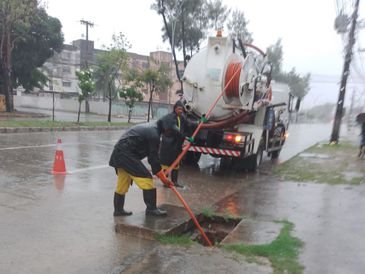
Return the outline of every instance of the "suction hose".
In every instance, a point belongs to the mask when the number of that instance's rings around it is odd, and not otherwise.
[[[240,74],[236,71],[241,71],[242,65],[242,63],[238,62],[232,62],[228,64],[225,77],[225,82],[227,86],[225,93],[225,95],[229,98],[239,98],[239,86]]]
[[[244,111],[235,116],[231,117],[227,119],[215,122],[207,123],[206,123],[202,125],[202,129],[211,129],[222,128],[226,128],[230,126],[238,123],[247,122],[251,117],[250,113],[248,111]]]
[[[192,211],[181,195],[176,189],[174,186],[169,186],[172,190],[177,196],[182,203],[185,208],[198,229],[206,242],[208,246],[212,246],[212,244],[208,237],[206,235],[196,218]],[[236,76],[241,70],[242,69],[237,69],[237,70],[233,72],[231,78],[226,81],[225,87],[219,95],[215,100],[208,110],[208,111],[205,116],[207,119],[210,117],[211,113],[220,99],[226,91],[226,90],[230,84]],[[172,164],[165,172],[165,174],[166,174],[170,173],[172,169],[176,167],[180,162],[191,146],[193,144],[189,143],[188,145],[184,147],[182,151]],[[203,121],[200,121],[197,127],[191,137],[193,140],[203,126]]]

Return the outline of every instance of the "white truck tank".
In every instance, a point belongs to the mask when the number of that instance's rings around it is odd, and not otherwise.
[[[209,37],[207,47],[203,49],[192,57],[185,70],[183,77],[184,96],[187,102],[186,109],[196,115],[200,116],[208,112],[209,108],[227,86],[226,90],[211,113],[210,118],[211,121],[224,119],[229,117],[242,110],[251,110],[253,106],[255,91],[259,91],[262,87],[261,83],[265,80],[260,75],[260,68],[256,62],[256,58],[252,53],[248,53],[244,59],[237,47],[234,51],[234,46],[232,40],[225,37]]]

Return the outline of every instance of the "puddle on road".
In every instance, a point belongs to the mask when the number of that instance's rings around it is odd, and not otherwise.
[[[220,216],[210,216],[198,215],[197,217],[198,221],[206,235],[212,243],[214,245],[218,244],[225,239],[228,234],[235,228],[242,219],[240,218],[236,218]],[[181,232],[180,236],[184,235],[189,236],[192,240],[197,242],[207,247],[207,244],[200,232],[193,223],[191,226],[189,225],[187,230]],[[189,222],[192,222],[191,219]]]

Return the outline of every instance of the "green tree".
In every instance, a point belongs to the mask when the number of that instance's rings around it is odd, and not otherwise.
[[[272,78],[275,80],[279,80],[282,76],[282,71],[283,55],[283,51],[281,41],[281,39],[278,39],[276,43],[268,47],[266,51],[267,57],[269,61],[272,65]]]
[[[142,73],[141,79],[147,86],[149,94],[149,98],[148,111],[147,121],[149,122],[151,114],[152,112],[152,119],[153,117],[153,112],[151,111],[153,99],[153,94],[157,92],[167,92],[168,88],[172,86],[172,82],[169,76],[169,69],[165,64],[161,64],[157,69],[150,68],[146,70]]]
[[[184,65],[186,68],[187,60],[187,56],[186,52],[189,51],[191,55],[200,48],[200,44],[208,28],[208,21],[206,5],[206,0],[158,0],[150,7],[155,10],[156,10],[158,14],[162,16],[164,24],[162,31],[162,37],[163,41],[168,40],[170,44],[174,62],[175,64],[176,77],[180,82],[182,91],[182,85],[181,76],[179,72],[179,63],[176,57],[176,49],[183,51]]]
[[[272,78],[277,81],[283,82],[289,85],[291,92],[291,94],[297,97],[301,100],[308,93],[309,89],[310,77],[310,73],[303,76],[299,75],[296,71],[294,66],[289,73],[282,71],[283,54],[282,43],[280,38],[275,44],[268,47],[266,53],[267,53],[267,57],[269,61],[272,65]]]
[[[48,59],[54,55],[54,52],[61,52],[63,45],[63,35],[61,30],[62,26],[58,19],[47,15],[46,11],[42,8],[38,8],[35,16],[30,19],[30,24],[22,39],[17,40],[13,51],[12,58],[13,83],[14,87],[21,86],[28,92],[32,90],[34,87],[41,88],[48,82],[48,78],[39,69],[44,63]]]
[[[175,38],[175,46],[180,50],[182,50],[183,54],[184,68],[187,64],[187,51],[189,51],[191,56],[194,52],[199,50],[201,41],[206,37],[205,33],[207,32],[208,26],[208,16],[206,10],[207,4],[206,0],[187,0],[183,1],[177,1],[181,3],[180,12],[178,18],[175,19],[176,24],[174,36]]]
[[[229,34],[232,39],[240,39],[245,43],[252,43],[253,39],[252,37],[252,33],[248,32],[247,26],[249,22],[245,19],[244,12],[239,10],[234,10],[227,24],[227,29],[228,27]]]
[[[134,86],[130,86],[132,87],[123,87],[119,92],[119,97],[123,99],[124,99],[125,104],[128,106],[128,123],[130,123],[131,118],[133,109],[137,101],[142,101],[143,99],[143,94],[137,90],[138,89]]]
[[[164,28],[162,29],[167,38],[168,38],[172,53],[175,66],[176,76],[180,83],[182,90],[182,83],[181,78],[179,72],[178,62],[176,57],[175,44],[175,34],[177,19],[179,16],[180,11],[177,11],[178,6],[178,2],[175,0],[156,0],[156,4],[152,4],[151,8],[157,11],[158,14],[162,16],[164,24]]]
[[[80,119],[81,105],[82,101],[86,100],[93,92],[95,88],[95,84],[93,80],[93,78],[92,71],[89,69],[85,69],[80,71],[76,71],[76,75],[78,79],[78,85],[81,91],[79,94],[78,99],[79,105],[77,122],[79,123]]]
[[[209,27],[217,29],[222,27],[230,12],[230,11],[227,7],[223,5],[221,0],[216,0],[207,2],[206,0],[158,0],[150,7],[155,10],[162,16],[164,24],[162,31],[163,32],[162,37],[163,41],[168,39],[170,44],[173,57],[175,63],[176,75],[181,84],[181,90],[182,88],[182,82],[179,74],[178,63],[176,56],[176,51],[175,47],[183,52],[184,64],[186,68],[187,60],[187,52],[188,50],[191,56],[194,52],[199,50],[200,44],[206,36],[209,29]]]
[[[97,58],[97,62],[94,75],[96,81],[96,85],[97,89],[102,90],[109,103],[108,118],[108,122],[111,122],[112,102],[117,96],[117,92],[122,84],[122,74],[127,70],[128,66],[128,56],[127,51],[130,47],[130,45],[123,33],[119,33],[118,35],[113,35],[112,40],[113,40],[112,44],[108,47],[106,51],[100,54]]]
[[[207,2],[208,17],[210,22],[209,26],[214,30],[222,29],[231,11],[227,6],[223,5],[222,1],[220,0],[211,0]]]
[[[0,79],[2,79],[1,86],[1,92],[5,95],[6,105],[6,112],[12,112],[14,108],[13,103],[12,71],[12,55],[16,42],[24,37],[25,31],[30,27],[30,20],[35,16],[38,5],[38,0],[0,0],[0,50],[1,72]]]
[[[293,95],[301,99],[308,93],[309,89],[310,78],[310,74],[309,73],[303,76],[302,76],[296,72],[295,68],[292,68],[290,72],[288,73],[284,73],[283,76],[283,82],[287,83],[289,86]]]

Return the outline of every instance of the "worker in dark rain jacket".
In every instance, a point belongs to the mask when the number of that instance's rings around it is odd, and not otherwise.
[[[171,123],[170,119],[163,117],[155,123],[149,123],[137,125],[132,127],[123,134],[115,146],[110,159],[109,165],[115,168],[118,176],[117,185],[114,197],[114,216],[124,216],[133,214],[124,210],[125,195],[133,181],[137,186],[143,190],[143,198],[146,205],[146,215],[161,216],[167,215],[166,211],[161,209],[156,206],[157,196],[151,173],[147,169],[141,160],[147,157],[153,173],[166,185],[172,185],[172,183],[165,175],[161,167],[158,155],[160,142],[160,138],[161,134],[170,135],[173,131],[177,129],[174,123]]]
[[[162,134],[162,139],[160,149],[160,157],[162,168],[166,170],[175,160],[181,152],[183,143],[185,138],[188,134],[188,127],[193,125],[190,125],[185,117],[184,112],[184,107],[183,103],[179,100],[174,104],[173,111],[165,116],[165,119],[169,119],[170,123],[173,123],[177,126],[178,130],[173,132],[175,133],[168,136]],[[179,164],[171,170],[171,180],[175,187],[183,187],[183,185],[178,182],[178,176]]]

